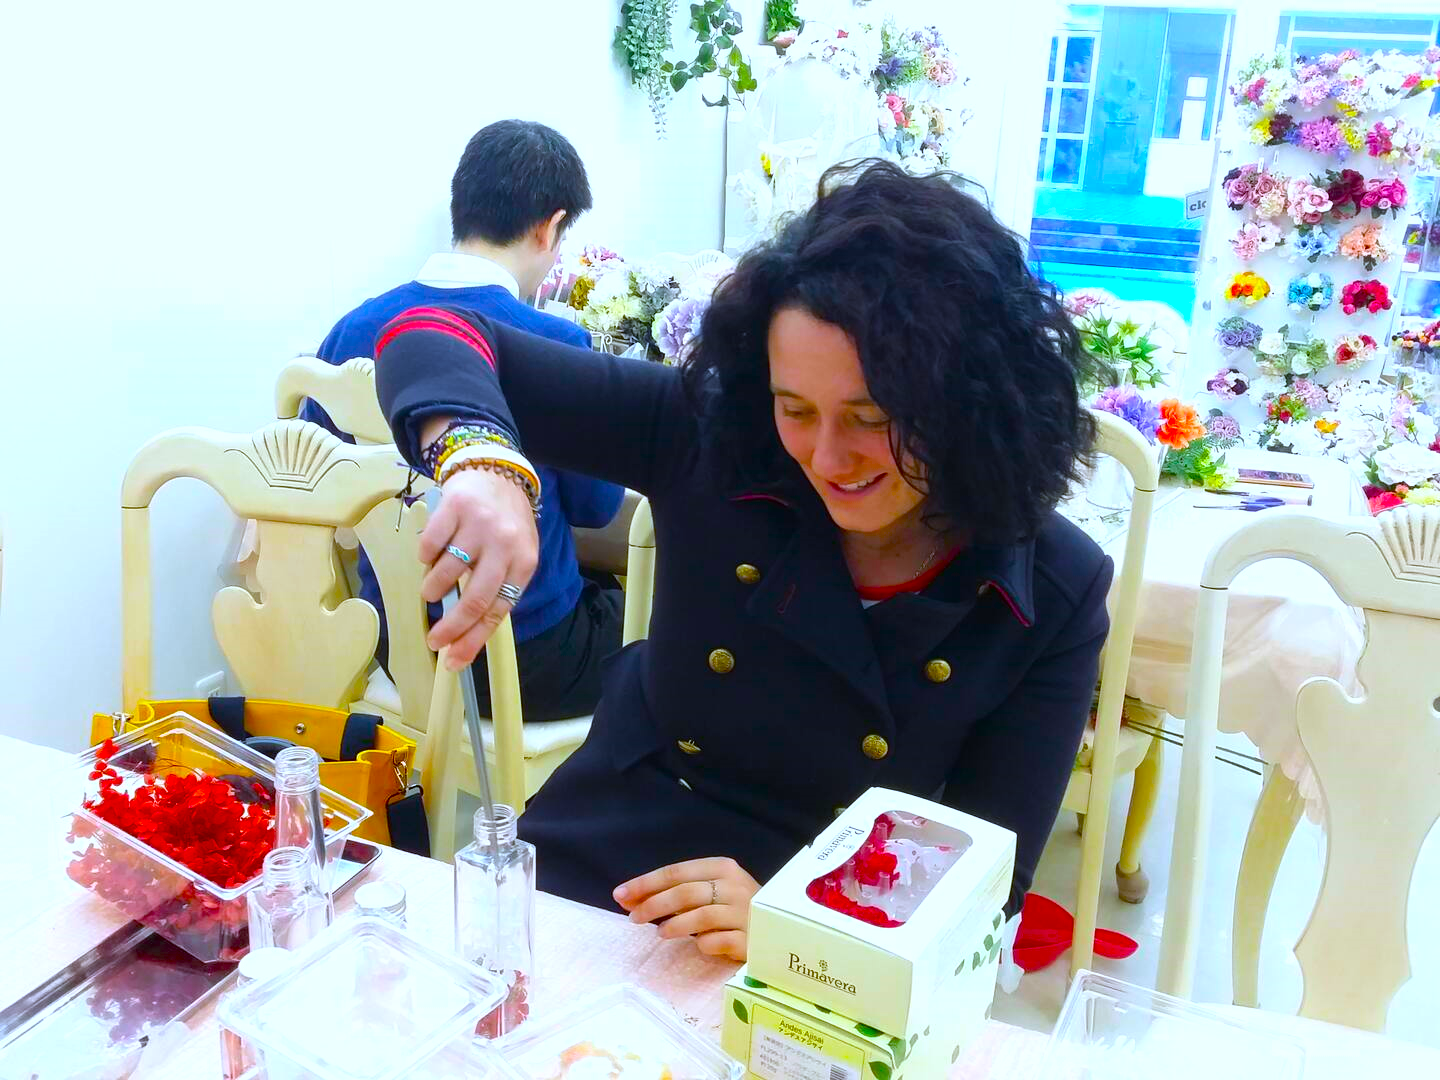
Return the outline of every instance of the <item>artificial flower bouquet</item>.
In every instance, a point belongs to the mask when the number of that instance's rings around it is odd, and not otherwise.
[[[654,331],[656,316],[681,293],[678,283],[667,273],[645,265],[629,263],[607,248],[587,247],[579,259],[581,270],[574,282],[566,304],[577,312],[580,324],[594,333],[601,334],[622,347],[637,345],[647,358],[660,361],[664,357],[655,340]]]
[[[268,758],[181,712],[91,748],[76,759],[86,776],[80,804],[70,819],[68,876],[205,963],[239,959],[248,948],[247,892],[259,882],[264,857],[274,845],[274,767]],[[327,851],[337,858],[345,840],[370,812],[326,790],[321,793],[327,821]]]
[[[1150,337],[1156,327],[1143,328],[1134,320],[1114,314],[1102,299],[1094,298],[1081,293],[1068,300],[1067,308],[1087,350],[1121,381],[1142,388],[1153,388],[1162,384],[1166,375],[1159,360],[1160,346]]]
[[[1241,68],[1230,88],[1231,101],[1248,129],[1251,141],[1258,146],[1290,145],[1342,161],[1361,154],[1387,166],[1428,161],[1435,148],[1426,131],[1391,118],[1368,124],[1359,117],[1366,112],[1385,112],[1440,85],[1440,48],[1432,47],[1416,57],[1393,51],[1365,56],[1356,50],[1292,60],[1280,49],[1273,56],[1259,55]]]

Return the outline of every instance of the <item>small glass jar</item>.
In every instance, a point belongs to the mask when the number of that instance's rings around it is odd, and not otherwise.
[[[261,882],[248,894],[250,941],[251,950],[271,948],[294,949],[303,945],[325,930],[332,922],[332,910],[329,899],[316,885],[313,854],[309,849],[296,847],[277,847],[265,856]]]
[[[319,770],[320,758],[312,748],[296,746],[283,749],[275,757],[276,780],[275,831],[275,846],[307,848],[312,852],[315,881],[330,905],[330,920],[333,921],[334,912],[325,842],[324,813],[321,800]]]
[[[381,881],[364,884],[357,888],[353,897],[356,915],[383,918],[402,929],[406,929],[406,892],[400,884],[392,881]]]
[[[474,816],[474,840],[455,856],[455,884],[456,952],[466,960],[504,979],[508,991],[505,1001],[478,1026],[477,1035],[494,1039],[517,1027],[528,1015],[528,997],[534,957],[535,847],[517,838],[516,813],[512,807],[497,803],[494,820],[489,819],[483,806]]]

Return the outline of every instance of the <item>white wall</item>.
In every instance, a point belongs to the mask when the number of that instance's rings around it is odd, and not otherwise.
[[[137,5],[29,5],[7,12],[7,57],[0,79],[6,112],[0,194],[4,342],[0,347],[0,505],[5,557],[0,622],[0,731],[70,749],[82,744],[91,711],[119,706],[118,490],[126,463],[147,437],[178,424],[248,431],[270,419],[273,375],[296,351],[314,344],[346,308],[411,276],[425,255],[448,244],[448,180],[467,138],[484,123],[512,115],[551,123],[572,139],[589,166],[597,206],[577,234],[635,254],[716,247],[721,226],[723,118],[688,90],[672,109],[669,141],[654,139],[646,103],[611,56],[617,2],[565,0],[526,5],[477,0],[414,3],[252,3],[240,7],[149,0]],[[155,504],[157,695],[180,695],[222,664],[209,631],[209,603],[236,524],[211,492],[184,481],[162,491]]]

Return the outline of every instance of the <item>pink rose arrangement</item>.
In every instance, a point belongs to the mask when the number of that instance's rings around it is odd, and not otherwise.
[[[1230,240],[1235,256],[1243,262],[1250,262],[1263,253],[1270,251],[1284,243],[1284,237],[1279,227],[1270,222],[1246,222]]]
[[[908,103],[902,95],[893,92],[885,94],[884,105],[892,113],[897,127],[905,127],[908,123],[907,113]]]
[[[1393,306],[1387,286],[1382,282],[1372,279],[1351,281],[1342,291],[1341,304],[1342,309],[1347,316],[1363,311],[1374,315]]]
[[[1326,189],[1317,186],[1305,178],[1297,178],[1290,181],[1286,194],[1288,203],[1288,212],[1296,225],[1308,224],[1313,225],[1320,224],[1333,205]]]
[[[1365,194],[1361,197],[1360,206],[1371,209],[1372,217],[1380,219],[1387,211],[1393,216],[1398,217],[1400,211],[1406,204],[1407,190],[1402,180],[1395,178],[1384,180],[1376,178],[1367,182]]]
[[[1290,179],[1280,174],[1274,174],[1262,171],[1257,176],[1254,184],[1251,202],[1258,217],[1270,219],[1283,217],[1287,213],[1289,206],[1286,190]]]
[[[1374,356],[1378,348],[1376,340],[1366,333],[1356,335],[1341,335],[1336,342],[1333,355],[1334,364],[1341,367],[1354,367],[1362,365]]]
[[[1357,226],[1348,231],[1341,239],[1339,247],[1340,252],[1344,257],[1363,261],[1366,270],[1374,270],[1378,264],[1389,259],[1392,253],[1384,241],[1382,228],[1378,223],[1372,222],[1363,226]]]
[[[1254,197],[1259,174],[1258,166],[1247,164],[1231,170],[1226,175],[1222,182],[1222,187],[1225,193],[1228,207],[1232,210],[1242,210],[1249,205]]]

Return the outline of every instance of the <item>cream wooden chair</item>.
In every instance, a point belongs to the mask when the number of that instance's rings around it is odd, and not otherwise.
[[[1305,511],[1273,511],[1258,515],[1218,547],[1206,562],[1194,641],[1187,726],[1158,989],[1187,997],[1193,984],[1211,818],[1212,778],[1229,585],[1243,568],[1268,558],[1293,558],[1318,570],[1347,603],[1360,607],[1366,622],[1366,646],[1357,666],[1363,696],[1351,699],[1333,678],[1312,678],[1300,687],[1296,701],[1297,728],[1324,797],[1328,843],[1324,876],[1308,926],[1295,948],[1304,979],[1301,1016],[1378,1031],[1383,1028],[1389,1003],[1410,975],[1406,934],[1409,887],[1421,847],[1440,814],[1440,678],[1434,663],[1440,652],[1440,508],[1403,508],[1372,518],[1325,520]],[[1284,842],[1258,844],[1253,824],[1244,859],[1278,860]],[[1260,906],[1268,899],[1269,887],[1243,898]],[[1263,907],[1240,914],[1263,925]]]
[[[373,359],[359,357],[334,365],[315,357],[298,357],[284,368],[277,380],[275,392],[276,416],[282,418],[297,418],[306,397],[314,399],[329,415],[337,428],[349,434],[360,444],[393,444],[393,438],[379,404],[376,392]]]
[[[1138,882],[1143,885],[1139,847],[1157,798],[1161,765],[1161,742],[1140,728],[1122,724],[1122,713],[1144,707],[1126,699],[1125,692],[1137,618],[1150,524],[1160,472],[1161,454],[1128,423],[1108,413],[1092,412],[1099,428],[1096,452],[1114,458],[1130,475],[1134,484],[1123,562],[1110,595],[1111,626],[1103,654],[1093,749],[1088,766],[1077,766],[1072,775],[1061,808],[1081,814],[1082,847],[1071,958],[1071,975],[1091,966],[1111,797],[1116,774],[1134,773],[1134,784],[1116,880],[1124,897],[1131,900]]]
[[[429,517],[423,502],[417,501],[400,512],[395,506],[379,507],[355,528],[379,581],[389,626],[389,675],[376,665],[354,709],[376,713],[420,743],[416,761],[439,761],[443,770],[428,780],[427,811],[431,817],[432,850],[438,857],[453,837],[455,792],[477,794],[473,756],[461,722],[447,723],[438,740],[427,739],[431,718],[436,715],[436,658],[425,643],[428,626],[424,604],[419,599],[425,569],[417,559],[416,540]],[[495,724],[484,723],[486,751],[504,799],[519,808],[587,737],[591,718],[587,715],[525,726],[511,629],[508,620],[487,647],[492,701],[501,732],[497,743]],[[282,415],[297,415],[305,397],[317,401],[340,429],[353,433],[358,441],[389,445],[398,470],[404,465],[393,445],[375,391],[373,361],[359,357],[337,366],[306,356],[287,365],[276,383],[276,409]],[[632,491],[616,521],[604,530],[576,530],[577,549],[590,555],[581,562],[615,571],[613,535],[640,500]],[[443,698],[458,718],[459,701]],[[422,478],[413,486],[416,493],[430,487]],[[453,745],[454,750],[441,754],[438,747]]]
[[[523,725],[513,632],[507,619],[486,645],[493,719],[482,724],[487,757],[493,764],[492,780],[496,799],[520,809],[557,767],[582,744],[589,731],[590,717]],[[427,800],[433,857],[448,858],[455,837],[457,792],[479,795],[472,749],[466,739],[458,679],[442,668],[436,668],[428,736],[417,753],[417,768],[435,764]],[[648,501],[637,496],[630,527],[629,557],[627,562],[624,645],[646,635],[653,596],[655,534]],[[536,736],[551,735],[551,743],[542,749]],[[436,761],[441,746],[452,749]]]
[[[422,500],[403,507],[393,502],[377,506],[354,527],[354,537],[366,550],[380,586],[391,644],[387,671],[373,664],[360,698],[351,704],[352,710],[376,714],[418,742],[422,741],[428,722],[435,670],[435,655],[423,644],[428,628],[426,608],[419,594],[426,568],[418,561],[416,541],[429,518]],[[318,402],[339,429],[351,434],[359,444],[383,446],[390,452],[393,470],[403,485],[409,473],[393,442],[376,395],[373,360],[357,357],[336,366],[314,357],[300,357],[285,367],[276,382],[275,400],[278,417],[297,417],[305,398]],[[427,479],[416,477],[411,492],[418,495],[430,486]],[[356,544],[341,530],[340,548],[353,552]]]
[[[175,430],[158,436],[140,449],[124,476],[121,503],[122,545],[123,701],[129,713],[152,688],[152,579],[149,508],[155,492],[170,480],[189,476],[214,488],[238,517],[256,520],[260,532],[259,598],[235,585],[221,589],[213,599],[212,614],[216,639],[245,695],[336,707],[347,707],[377,645],[378,615],[370,604],[351,598],[332,608],[324,600],[335,583],[334,530],[354,526],[379,505],[393,515],[405,475],[393,467],[393,450],[349,446],[316,426],[293,420],[276,422],[252,434],[232,434],[196,428]]]

